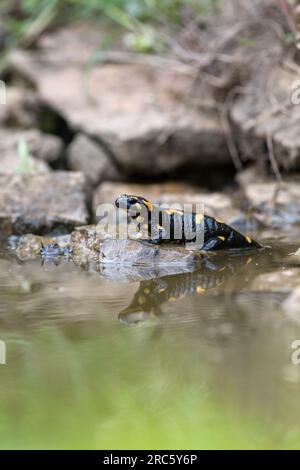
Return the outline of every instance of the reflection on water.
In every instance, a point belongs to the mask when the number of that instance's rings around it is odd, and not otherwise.
[[[139,288],[129,306],[120,312],[119,317],[120,321],[124,323],[134,323],[155,316],[157,317],[162,315],[161,305],[166,302],[171,302],[195,294],[203,294],[206,290],[215,288],[222,285],[227,279],[236,274],[244,265],[248,265],[253,262],[253,257],[258,256],[256,253],[252,254],[237,253],[235,254],[204,258],[199,266],[194,271],[178,274],[161,276],[153,279],[140,282]]]
[[[287,293],[280,288],[266,289],[256,281],[263,275],[284,269],[289,261],[287,256],[296,247],[282,244],[273,249],[235,255],[218,253],[203,260],[201,266],[190,272],[153,271],[144,279],[141,271],[131,272],[106,268],[100,273],[90,273],[82,270],[69,260],[61,259],[61,263],[21,262],[3,253],[0,259],[0,339],[7,343],[7,365],[0,365],[1,447],[170,448],[275,448],[300,446],[300,414],[299,407],[300,367],[290,364],[291,342],[300,337],[300,328],[283,314],[280,306]],[[296,276],[300,267],[293,263]]]

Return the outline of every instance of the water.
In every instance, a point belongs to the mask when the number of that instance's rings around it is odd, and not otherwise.
[[[300,264],[288,255],[298,247],[289,233],[281,238],[266,240],[273,247],[262,252],[233,256],[218,253],[198,272],[177,274],[136,282],[117,282],[83,270],[64,259],[58,265],[36,261],[21,262],[3,252],[0,259],[0,339],[6,343],[6,365],[0,365],[0,447],[6,448],[300,448],[300,410],[299,403],[300,367],[291,363],[291,342],[300,338],[300,325],[283,311],[281,304],[288,294],[288,285],[300,280]],[[288,274],[286,284],[275,281],[284,272]],[[272,282],[267,280],[271,272]]]

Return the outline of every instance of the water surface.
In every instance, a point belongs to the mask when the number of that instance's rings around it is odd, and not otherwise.
[[[267,240],[272,247],[261,252],[228,257],[220,252],[198,270],[142,280],[137,282],[116,282],[113,275],[104,277],[99,274],[85,271],[69,261],[42,264],[40,260],[22,262],[3,251],[0,260],[0,339],[6,343],[6,365],[0,365],[0,440],[2,448],[275,448],[300,448],[300,410],[299,403],[300,367],[291,363],[291,343],[300,337],[300,325],[283,311],[281,305],[288,294],[288,286],[300,280],[300,264],[288,255],[299,246],[289,235]],[[276,275],[281,275],[287,271],[287,284],[276,282]],[[270,273],[273,281],[268,283]]]

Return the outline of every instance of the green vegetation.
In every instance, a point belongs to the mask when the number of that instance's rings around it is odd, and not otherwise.
[[[21,138],[18,143],[18,147],[17,149],[19,161],[19,164],[17,168],[16,167],[16,172],[23,173],[27,173],[31,171],[30,160],[30,156],[27,143],[25,139]]]
[[[7,35],[5,42],[5,47],[11,47],[18,41],[29,44],[45,29],[51,26],[84,19],[103,20],[108,19],[137,34],[137,38],[131,42],[136,45],[137,49],[148,49],[152,39],[148,29],[145,30],[145,36],[141,39],[141,28],[144,24],[153,23],[171,23],[179,25],[184,22],[184,17],[195,18],[216,4],[218,0],[25,0],[17,4],[12,0],[4,0],[0,5],[0,15],[5,18],[5,28]]]

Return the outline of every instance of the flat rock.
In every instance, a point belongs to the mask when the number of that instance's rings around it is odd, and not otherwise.
[[[193,264],[200,260],[201,256],[199,252],[188,251],[184,248],[170,245],[154,245],[134,240],[124,239],[107,239],[101,243],[100,257],[99,259],[101,263],[109,263],[126,265],[162,265],[188,265]]]
[[[120,177],[115,166],[107,153],[100,144],[83,133],[78,133],[69,146],[67,152],[67,163],[70,170],[82,172],[93,185],[97,184],[101,181]]]
[[[0,175],[0,232],[5,235],[31,233],[35,234],[52,232],[54,230],[68,231],[72,229],[76,226],[86,224],[88,220],[87,199],[87,191],[85,178],[82,174],[69,172],[52,172],[43,174],[30,174]]]
[[[39,50],[34,52],[14,51],[11,58],[14,68],[29,79],[37,88],[42,100],[59,113],[75,131],[80,131],[100,140],[110,152],[121,169],[129,175],[147,174],[148,176],[166,174],[188,164],[196,164],[201,167],[227,164],[231,162],[218,113],[214,111],[196,107],[186,100],[186,94],[181,92],[190,88],[193,81],[193,70],[186,64],[174,63],[170,60],[162,64],[157,59],[155,65],[147,63],[139,63],[135,56],[126,63],[126,58],[113,62],[104,52],[103,59],[95,62],[87,74],[84,70],[99,43],[99,38],[91,38],[92,32],[88,33],[90,43],[82,33],[73,29],[67,32],[57,31],[39,43]],[[62,43],[67,45],[63,52],[58,53]]]
[[[184,248],[170,245],[161,245],[157,246],[134,240],[113,238],[113,235],[105,233],[95,225],[77,227],[71,234],[70,247],[74,263],[87,270],[97,272],[102,276],[116,281],[133,282],[146,279],[151,279],[160,276],[189,272],[196,268],[202,257],[202,253],[189,251]]]

